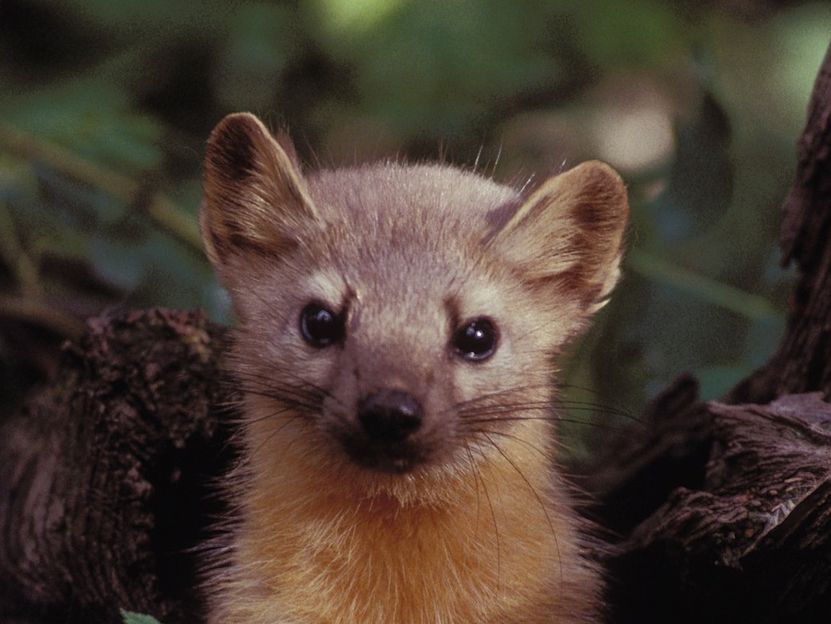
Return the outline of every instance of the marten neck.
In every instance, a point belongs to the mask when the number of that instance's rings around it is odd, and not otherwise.
[[[310,621],[345,622],[474,622],[509,621],[507,613],[515,614],[519,605],[548,590],[562,577],[561,557],[574,555],[573,550],[572,519],[565,515],[565,496],[552,479],[552,464],[549,449],[539,447],[541,423],[528,423],[527,433],[507,447],[478,458],[472,452],[467,466],[435,477],[393,475],[415,493],[426,487],[434,490],[420,497],[377,486],[363,490],[355,474],[333,473],[329,462],[309,457],[308,448],[285,425],[268,447],[286,441],[279,458],[254,456],[238,555],[242,561],[254,561],[269,590],[280,595],[289,614],[314,604],[319,613],[306,615]],[[251,431],[252,440],[262,440],[263,431]]]

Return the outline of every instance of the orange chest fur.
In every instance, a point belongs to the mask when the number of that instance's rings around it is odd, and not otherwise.
[[[558,514],[550,492],[532,489],[532,484],[507,478],[497,470],[459,492],[458,500],[449,505],[402,507],[396,502],[379,496],[350,505],[322,493],[298,492],[287,498],[286,483],[279,483],[279,499],[263,495],[267,488],[257,488],[248,502],[248,520],[238,536],[238,562],[245,562],[247,583],[262,600],[261,613],[273,612],[273,619],[247,619],[252,622],[343,623],[391,623],[482,622],[536,621],[532,615],[558,591],[563,559],[573,548],[567,524]]]

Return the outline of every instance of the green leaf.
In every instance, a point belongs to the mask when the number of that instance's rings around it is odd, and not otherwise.
[[[127,611],[121,608],[121,613],[124,623],[125,624],[161,624],[153,616]]]

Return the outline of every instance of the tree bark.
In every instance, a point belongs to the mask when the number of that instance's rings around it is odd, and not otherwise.
[[[826,401],[831,393],[831,47],[816,81],[805,130],[798,146],[798,171],[785,205],[781,237],[784,264],[795,260],[801,274],[792,299],[785,336],[771,360],[730,392],[722,402],[697,402],[695,381],[684,377],[657,399],[646,415],[646,433],[627,432],[589,474],[584,484],[602,501],[598,513],[601,523],[621,537],[608,563],[612,580],[611,621],[644,624],[663,622],[828,622],[831,611],[831,405]]]
[[[783,265],[795,261],[802,275],[790,301],[792,307],[786,334],[778,350],[768,363],[738,386],[727,399],[733,402],[765,402],[784,394],[820,391],[828,398],[831,393],[831,48],[829,48],[817,78],[809,107],[806,127],[798,144],[798,164],[796,178],[784,205],[784,216],[780,238]]]
[[[218,366],[226,331],[208,323],[200,313],[151,310],[92,320],[81,343],[64,349],[61,378],[0,431],[0,621],[41,622],[120,622],[119,608],[152,614],[167,622],[198,621],[202,603],[198,591],[195,547],[207,539],[207,524],[221,511],[217,497],[210,494],[230,458],[227,428],[229,389]]]

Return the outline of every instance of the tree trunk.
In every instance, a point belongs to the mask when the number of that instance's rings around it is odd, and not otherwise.
[[[739,385],[730,395],[731,402],[764,402],[785,394],[821,391],[827,399],[831,393],[831,48],[829,48],[817,78],[808,112],[807,124],[798,145],[798,166],[795,181],[784,205],[784,218],[781,230],[782,265],[796,261],[801,275],[798,285],[793,294],[787,332],[778,350],[768,363]]]
[[[608,563],[612,580],[612,621],[642,624],[672,622],[828,622],[831,617],[831,405],[826,401],[831,393],[831,51],[829,47],[815,86],[806,127],[798,147],[798,171],[785,205],[781,237],[784,265],[795,260],[801,275],[792,298],[786,333],[773,358],[730,392],[723,402],[698,403],[694,379],[682,378],[653,404],[646,417],[647,433],[628,432],[594,468],[584,484],[603,501],[598,512],[602,523],[621,537]]]

